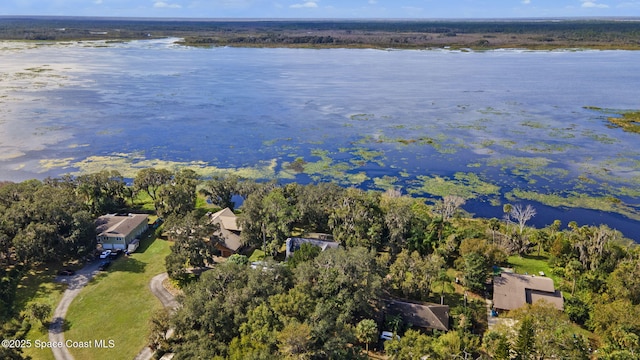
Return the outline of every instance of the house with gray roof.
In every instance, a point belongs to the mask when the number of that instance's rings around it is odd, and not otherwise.
[[[223,241],[218,243],[217,242],[216,247],[220,252],[222,257],[228,257],[236,253],[241,249],[243,245],[241,241],[241,229],[237,222],[237,217],[230,208],[226,208],[210,215],[211,223],[219,226],[218,229],[214,232],[214,236],[219,238]]]
[[[99,217],[96,221],[97,242],[101,245],[103,249],[115,250],[119,249],[126,250],[128,246],[134,239],[138,237],[148,229],[148,215],[144,214],[130,214],[109,214]]]
[[[449,331],[449,306],[447,305],[412,303],[414,302],[395,300],[385,300],[385,314],[396,316],[400,316],[405,324],[410,324],[414,327],[431,330]]]
[[[333,241],[317,239],[311,238],[294,237],[286,239],[286,258],[289,258],[296,250],[300,249],[301,245],[307,243],[315,246],[320,247],[321,251],[325,251],[326,249],[335,248],[339,248],[339,243]]]
[[[559,310],[563,310],[563,297],[561,292],[555,289],[553,280],[547,277],[541,276],[526,275],[504,272],[494,278],[493,308],[501,310],[511,310],[519,308],[527,304],[533,304],[538,301],[543,300],[551,304]]]

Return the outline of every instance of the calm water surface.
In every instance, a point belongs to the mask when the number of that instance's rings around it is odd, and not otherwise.
[[[413,51],[210,48],[202,49],[177,46],[169,40],[118,43],[72,43],[40,46],[0,42],[0,174],[2,179],[20,180],[114,167],[126,174],[145,164],[194,164],[207,174],[216,169],[253,169],[252,175],[303,181],[332,181],[369,188],[395,187],[419,196],[429,196],[422,177],[447,179],[458,185],[469,185],[463,174],[477,173],[479,181],[500,187],[496,194],[476,190],[465,209],[483,216],[500,216],[505,202],[532,202],[513,197],[513,189],[547,194],[609,196],[620,199],[634,212],[639,213],[640,155],[637,144],[640,136],[607,127],[606,111],[589,110],[587,106],[617,110],[640,109],[640,52],[616,51],[491,51],[487,52]],[[640,222],[621,215],[592,210],[553,208],[534,202],[538,212],[535,225],[542,226],[558,218],[583,224],[606,223],[637,239]],[[306,163],[302,174],[291,170],[287,164],[298,158]]]

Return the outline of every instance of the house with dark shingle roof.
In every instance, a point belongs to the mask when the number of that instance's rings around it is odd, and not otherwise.
[[[211,223],[219,226],[213,235],[223,240],[215,245],[223,257],[228,257],[236,253],[241,249],[243,245],[240,238],[241,230],[237,223],[237,216],[228,208],[226,208],[210,215]]]
[[[427,304],[423,304],[397,300],[385,300],[385,313],[391,315],[396,315],[400,316],[405,324],[410,324],[415,327],[432,330],[449,331],[449,305]]]
[[[554,306],[559,310],[563,310],[563,298],[562,293],[554,288],[553,280],[547,277],[541,276],[526,275],[504,272],[499,276],[494,277],[493,308],[501,310],[513,310],[521,307],[527,304],[533,304],[537,301],[544,300]]]

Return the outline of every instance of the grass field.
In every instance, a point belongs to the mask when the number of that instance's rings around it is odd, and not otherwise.
[[[98,275],[91,283],[86,286],[70,306],[67,316],[65,339],[76,341],[113,340],[114,348],[75,348],[70,350],[76,359],[132,359],[146,345],[148,332],[148,321],[153,311],[161,308],[161,304],[149,289],[149,283],[152,277],[165,271],[164,259],[170,252],[169,242],[161,239],[145,238],[137,252],[128,257],[122,257],[114,262],[108,271]]]
[[[38,268],[31,270],[21,281],[17,291],[16,305],[18,309],[22,310],[29,302],[37,302],[49,304],[53,312],[61,298],[66,286],[60,283],[54,283],[53,279],[56,275],[56,269],[46,266],[39,266]],[[44,341],[48,341],[48,332],[47,328],[36,321],[32,321],[32,326],[25,338],[33,343],[37,340]],[[39,360],[45,360],[54,359],[52,351],[32,348],[23,349],[23,354]]]
[[[516,255],[508,258],[509,263],[516,273],[534,275],[538,276],[540,271],[544,272],[545,276],[552,278],[556,287],[560,285],[561,279],[556,276],[552,273],[551,268],[548,263],[548,257],[545,256],[527,255],[520,257]]]

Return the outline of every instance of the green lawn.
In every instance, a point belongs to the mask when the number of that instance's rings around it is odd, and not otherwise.
[[[22,311],[29,302],[39,302],[49,304],[53,313],[62,295],[67,286],[60,283],[55,283],[52,281],[56,274],[56,269],[46,266],[41,266],[30,271],[21,281],[18,287],[16,295],[16,306],[18,310]],[[48,341],[48,329],[35,321],[32,321],[32,326],[25,339],[29,340],[33,343],[37,340]],[[36,349],[32,347],[23,350],[24,355],[31,356],[33,359],[44,360],[54,359],[52,352],[48,350]]]
[[[73,302],[68,310],[65,338],[76,341],[113,340],[115,345],[112,349],[70,349],[76,359],[132,359],[146,344],[148,332],[148,321],[153,310],[161,308],[161,304],[149,289],[149,283],[152,277],[165,271],[164,259],[170,252],[169,242],[161,239],[147,238],[142,243],[137,252],[128,257],[122,257],[114,262],[107,272],[98,275],[91,283],[87,285]]]
[[[538,276],[540,271],[544,272],[545,276],[549,277],[553,279],[556,287],[560,285],[561,279],[551,273],[551,268],[548,264],[548,257],[544,255],[540,256],[534,255],[525,255],[521,257],[515,255],[508,258],[509,266],[513,268],[516,273],[534,275]]]

